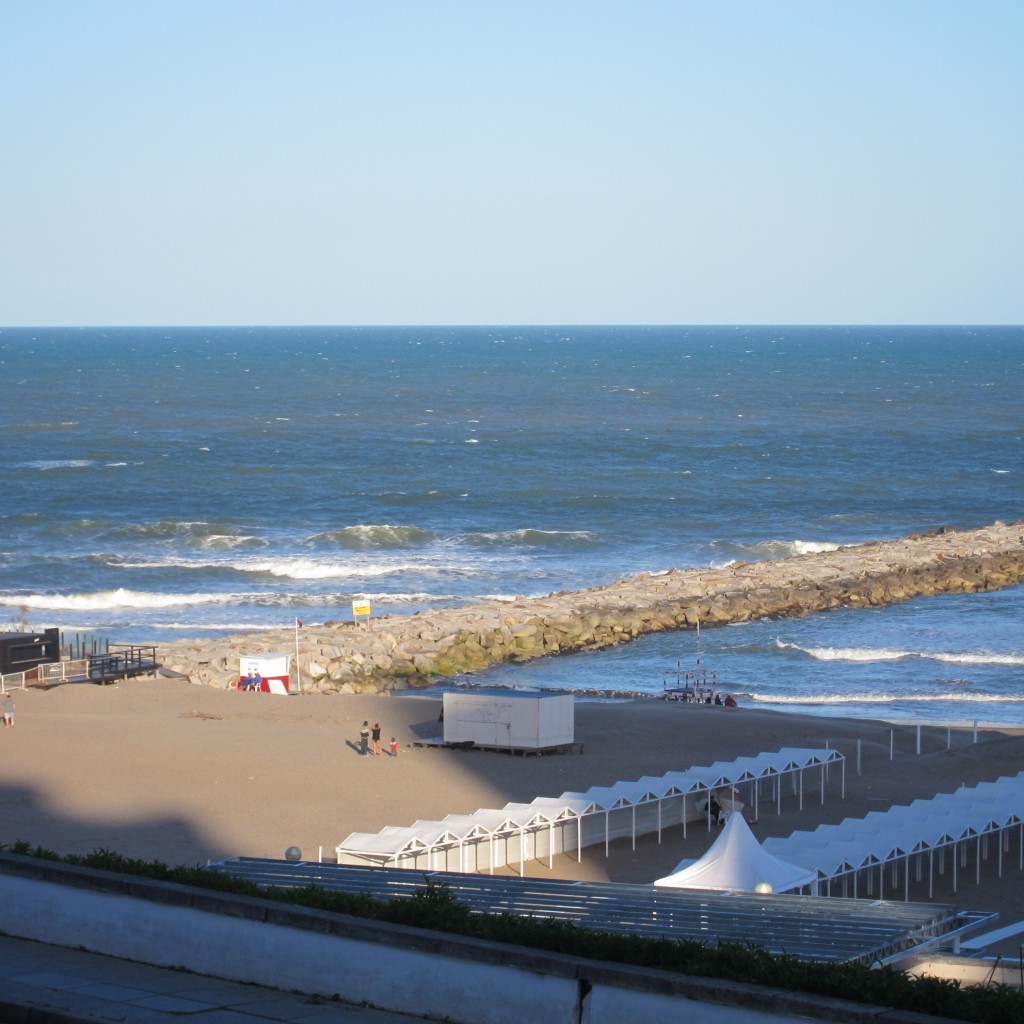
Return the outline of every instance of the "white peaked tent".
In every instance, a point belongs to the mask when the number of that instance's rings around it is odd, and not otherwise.
[[[683,860],[671,875],[657,880],[653,884],[658,887],[728,890],[739,892],[754,892],[759,885],[768,884],[773,892],[780,893],[814,884],[817,878],[816,872],[787,863],[766,852],[758,842],[741,813],[734,813],[729,816],[719,838],[699,860]]]

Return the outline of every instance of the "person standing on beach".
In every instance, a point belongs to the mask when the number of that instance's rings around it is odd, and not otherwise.
[[[381,756],[381,735],[382,729],[381,725],[378,721],[372,728],[372,750],[373,756]]]
[[[365,719],[360,729],[361,756],[365,756],[368,752],[368,746],[370,734],[370,730],[368,720]]]
[[[15,704],[13,698],[8,694],[4,696],[3,705],[3,719],[5,727],[14,727],[14,718]]]
[[[393,736],[390,741],[390,756],[396,757],[398,753],[398,748],[397,739]]]

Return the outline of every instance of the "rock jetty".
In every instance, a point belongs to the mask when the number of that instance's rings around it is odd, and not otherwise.
[[[655,632],[703,628],[767,618],[793,617],[838,608],[879,606],[944,593],[989,591],[1019,585],[1024,579],[1024,525],[1018,520],[963,532],[948,528],[891,541],[878,541],[770,561],[736,562],[722,568],[669,569],[583,590],[553,593],[545,597],[488,602],[352,622],[330,622],[298,631],[298,656],[302,690],[344,693],[373,692],[427,685],[455,675],[480,672],[502,662],[525,662],[542,656],[600,649]],[[295,631],[283,630],[236,635],[213,642],[179,641],[158,648],[163,670],[184,675],[197,684],[225,687],[236,683],[240,655],[295,651]]]

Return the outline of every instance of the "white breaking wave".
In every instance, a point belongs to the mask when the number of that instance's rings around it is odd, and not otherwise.
[[[231,603],[242,595],[194,594],[176,594],[141,592],[119,588],[114,590],[77,594],[29,595],[4,599],[3,603],[10,607],[24,607],[38,609],[80,611],[120,608],[158,608],[188,605]]]
[[[1015,703],[1024,704],[1024,695],[998,694],[979,694],[963,691],[931,694],[879,693],[850,693],[819,695],[815,694],[793,695],[774,695],[752,692],[746,695],[746,699],[760,703],[794,705],[832,705],[954,702],[959,704],[970,703]]]
[[[277,562],[247,563],[231,563],[231,567],[250,572],[265,572],[277,577],[285,577],[302,580],[383,576],[406,572],[425,573],[442,573],[451,570],[446,566],[410,563],[380,564],[334,563],[297,559]]]
[[[252,535],[210,534],[200,541],[200,546],[215,549],[224,549],[228,550],[240,547],[268,547],[270,542],[265,539]]]
[[[499,532],[479,532],[467,534],[468,539],[486,543],[541,544],[553,541],[575,541],[596,542],[599,538],[592,531],[582,530],[555,530],[531,528],[521,528],[515,530]]]
[[[762,557],[773,558],[784,558],[796,555],[829,552],[839,550],[843,545],[831,542],[809,541],[796,539],[791,541],[774,540],[764,541],[753,546],[753,551]]]
[[[406,561],[391,563],[384,561],[364,562],[358,561],[340,562],[284,557],[277,559],[260,558],[219,560],[178,558],[171,557],[162,559],[129,559],[118,564],[125,569],[183,568],[199,570],[228,569],[243,573],[266,574],[276,577],[300,580],[357,579],[406,573],[439,574],[456,572],[462,575],[472,575],[473,570],[460,566],[410,562]]]
[[[711,545],[713,551],[725,556],[710,560],[713,568],[725,568],[739,561],[781,560],[804,554],[825,553],[840,550],[844,545],[832,542],[794,539],[789,541],[773,539],[757,542],[714,541]]]
[[[21,464],[23,468],[33,468],[43,470],[49,470],[63,468],[80,468],[95,465],[95,460],[86,460],[40,460],[32,461]]]
[[[159,628],[161,629],[199,633],[212,632],[231,634],[254,632],[264,632],[277,629],[288,628],[294,628],[294,619],[288,619],[278,623],[256,622],[227,622],[223,623],[211,622],[168,622],[160,621]],[[303,620],[304,627],[315,627],[322,624],[315,622],[307,622]]]
[[[805,647],[780,640],[776,640],[776,647],[781,649],[798,651],[816,660],[825,661],[841,661],[864,662],[891,661],[914,657],[914,652],[892,649],[852,648]]]
[[[894,661],[913,658],[954,664],[1024,666],[1024,656],[1013,654],[1001,654],[986,652],[927,652],[880,648],[854,648],[804,647],[779,640],[775,644],[778,648],[798,651],[820,661],[875,662]]]
[[[120,588],[112,590],[74,594],[37,594],[17,596],[7,595],[0,597],[0,608],[18,609],[22,607],[41,610],[74,612],[125,609],[143,610],[206,605],[277,607],[298,607],[343,605],[351,599],[351,594],[301,594],[236,592],[220,593],[167,593],[136,591]]]

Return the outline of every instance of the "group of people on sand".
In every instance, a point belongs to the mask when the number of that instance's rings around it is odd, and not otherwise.
[[[241,688],[245,691],[257,692],[261,691],[263,682],[261,674],[257,669],[254,673],[251,669],[246,677],[242,681]]]
[[[699,704],[721,706],[737,709],[738,705],[732,694],[727,694],[724,698],[717,692],[711,692],[703,693],[699,691],[695,692],[688,689],[680,690],[667,690],[664,695],[666,699]]]
[[[378,721],[371,727],[365,719],[360,729],[360,755],[382,756],[382,726]],[[389,745],[389,755],[395,757],[398,753],[398,745],[395,737],[391,737]]]

